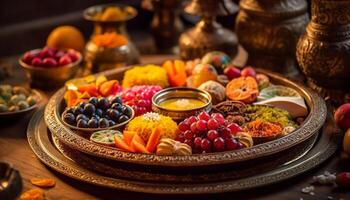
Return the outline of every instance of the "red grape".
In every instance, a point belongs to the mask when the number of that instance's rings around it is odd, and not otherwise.
[[[190,128],[189,124],[185,121],[181,122],[180,122],[178,126],[179,130],[184,132],[185,131],[190,130]]]
[[[219,136],[219,133],[215,130],[209,130],[207,134],[207,138],[212,141],[215,141],[213,140]]]
[[[196,123],[192,123],[190,126],[190,130],[194,133],[198,133],[199,132],[196,126]]]
[[[225,138],[229,138],[232,137],[231,130],[229,128],[225,127],[221,127],[219,130],[220,135]]]
[[[185,139],[189,139],[189,140],[193,139],[194,134],[189,130],[188,130],[184,132],[184,135]]]
[[[34,57],[31,62],[31,65],[35,66],[33,67],[38,67],[42,66],[43,62],[42,64],[42,59],[38,57]]]
[[[59,64],[60,66],[64,66],[69,64],[73,62],[72,61],[70,57],[66,55],[64,56],[62,56],[59,60]]]
[[[237,133],[242,131],[243,130],[238,124],[234,123],[230,123],[227,127],[231,130],[231,134],[235,134],[233,135],[237,134]]]
[[[206,112],[201,112],[198,116],[199,119],[201,120],[208,121],[210,119],[210,115]]]
[[[181,133],[177,136],[177,140],[181,142],[184,142],[185,138],[184,139],[184,135],[185,134]]]
[[[29,50],[28,52],[27,52],[24,54],[22,59],[24,63],[25,62],[27,64],[31,64],[31,62],[34,56]]]
[[[207,125],[208,129],[210,130],[214,130],[218,129],[219,125],[217,121],[214,119],[209,119]]]
[[[218,137],[216,138],[215,138],[213,142],[215,150],[217,151],[221,151],[225,150],[225,141],[222,137]]]
[[[183,143],[187,144],[191,147],[193,148],[194,146],[193,141],[189,139],[185,139]]]
[[[211,151],[211,143],[208,139],[204,138],[203,138],[201,142],[201,146],[202,150],[207,151],[205,152]]]
[[[219,125],[220,127],[220,125],[224,125],[225,121],[225,119],[223,115],[219,113],[214,113],[210,116],[217,121]]]
[[[194,140],[194,147],[197,148],[201,148],[201,146],[202,138],[200,137],[195,137]]]
[[[198,118],[196,116],[192,116],[187,119],[189,125],[190,123],[190,125],[198,121]]]
[[[226,138],[226,146],[227,150],[235,150],[239,148],[239,146],[240,148],[239,143],[235,138],[231,137],[232,138]]]
[[[200,131],[206,131],[207,129],[207,121],[203,120],[200,120],[196,122],[196,128]]]
[[[55,59],[51,58],[44,58],[43,61],[43,65],[49,67],[56,67],[57,65],[57,63]]]

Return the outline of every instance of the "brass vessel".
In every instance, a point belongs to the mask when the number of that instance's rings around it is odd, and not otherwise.
[[[294,73],[296,72],[295,49],[298,38],[304,31],[308,21],[307,6],[306,0],[241,0],[240,5],[240,10],[236,20],[236,30],[240,44],[248,51],[248,64],[257,67],[271,70],[286,74]]]
[[[94,29],[90,39],[87,43],[85,49],[85,57],[87,72],[84,73],[95,73],[115,68],[122,66],[130,65],[139,63],[139,53],[135,46],[129,37],[125,25],[127,21],[133,18],[137,15],[137,11],[133,7],[115,4],[107,4],[103,5],[99,5],[90,7],[85,10],[83,15],[86,20],[92,22],[94,25]],[[118,47],[112,48],[100,47],[95,44],[90,40],[96,35],[107,33],[114,33],[120,34],[126,37],[128,41],[128,44]],[[95,16],[99,13],[103,12],[107,7],[117,7],[127,12],[127,16],[122,20],[103,21],[95,18]]]
[[[179,37],[184,28],[182,22],[179,17],[179,10],[181,6],[181,0],[169,0],[165,1],[161,0],[142,0],[142,7],[145,9],[150,10],[154,12],[153,18],[151,24],[151,32],[158,52],[163,53],[173,53],[178,51],[177,45]]]
[[[219,15],[225,15],[232,14],[238,11],[238,7],[231,0],[193,0],[185,7],[185,11],[191,14],[197,15],[201,16],[201,19],[194,28],[192,28],[182,34],[179,39],[180,55],[182,59],[188,60],[202,57],[206,53],[210,51],[222,51],[229,55],[233,57],[237,54],[238,48],[238,42],[235,33],[227,29],[223,28],[220,24],[215,21],[215,17]]]
[[[349,93],[350,91],[350,14],[350,0],[342,0],[338,1],[326,0],[312,0],[311,12],[312,16],[311,21],[308,25],[305,33],[299,40],[296,53],[299,64],[303,72],[308,78],[309,85],[316,89],[324,95],[334,98],[338,98],[342,99],[347,98],[344,92]]]

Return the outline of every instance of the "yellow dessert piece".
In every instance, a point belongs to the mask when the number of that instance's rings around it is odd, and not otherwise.
[[[170,86],[169,85],[168,79],[166,71],[162,67],[155,65],[147,65],[143,66],[136,66],[129,70],[125,72],[124,78],[123,80],[123,84],[122,84],[124,88],[128,88],[137,85],[158,85],[162,87],[163,88]]]

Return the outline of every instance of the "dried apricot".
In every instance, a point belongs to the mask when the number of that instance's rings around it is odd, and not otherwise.
[[[44,198],[44,194],[43,190],[36,188],[35,189],[31,189],[27,191],[20,196],[20,200],[43,200]]]
[[[56,183],[55,180],[48,178],[32,178],[31,181],[32,184],[39,187],[51,187],[55,186]]]
[[[235,79],[234,79],[227,84],[226,89],[226,95],[229,99],[237,101],[241,101],[245,103],[251,103],[255,101],[259,93],[258,89],[258,85],[256,81],[253,77],[242,77]]]

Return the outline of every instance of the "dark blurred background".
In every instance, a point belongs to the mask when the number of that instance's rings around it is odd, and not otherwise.
[[[4,57],[22,53],[27,50],[41,47],[45,45],[46,39],[51,30],[57,26],[64,25],[71,25],[75,26],[81,30],[87,39],[91,33],[93,25],[83,19],[82,13],[85,8],[98,4],[115,3],[133,5],[139,12],[137,17],[128,22],[127,26],[131,37],[139,48],[145,38],[152,40],[151,37],[144,37],[144,35],[150,36],[149,24],[152,18],[152,13],[141,8],[141,0],[66,0],[0,0],[0,57]],[[229,28],[234,29],[234,24],[235,16],[227,16],[218,18],[220,22]],[[182,19],[187,27],[191,26],[197,19],[182,13]],[[140,48],[142,53],[149,53],[148,49]],[[234,0],[236,3],[240,0]]]

